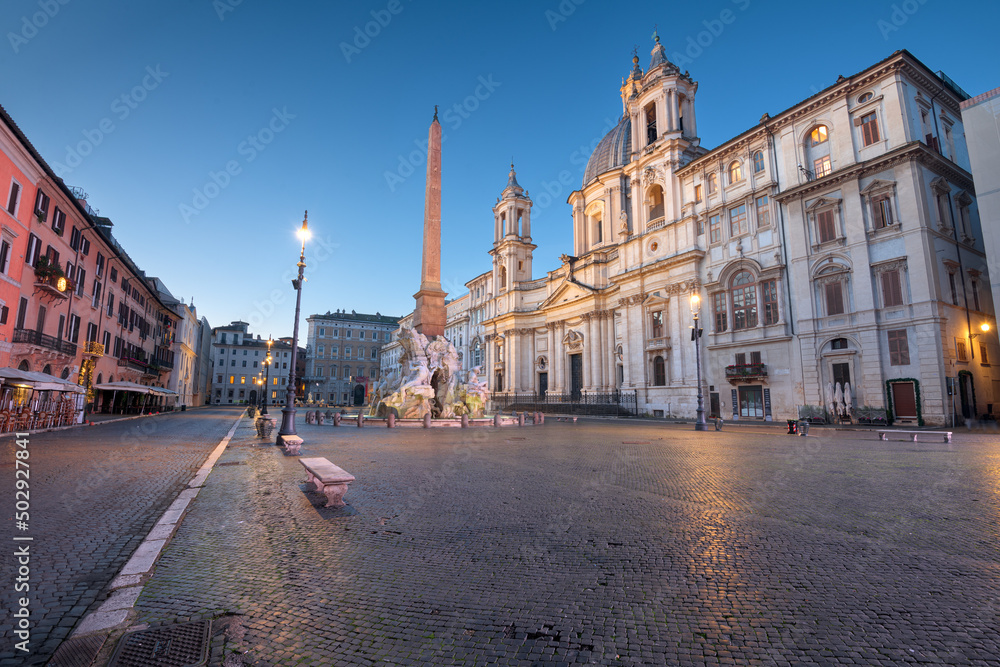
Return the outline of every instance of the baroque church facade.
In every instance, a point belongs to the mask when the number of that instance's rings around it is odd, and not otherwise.
[[[658,37],[645,71],[636,59],[620,90],[623,112],[620,122],[600,141],[588,162],[580,189],[571,193],[573,254],[561,256],[561,265],[535,280],[532,273],[531,202],[513,170],[494,208],[492,267],[466,284],[470,292],[448,305],[448,333],[459,348],[465,370],[480,366],[494,394],[610,395],[634,392],[639,414],[694,417],[699,385],[692,327],[698,314],[706,414],[727,419],[782,419],[799,417],[801,406],[829,407],[831,387],[851,385],[853,406],[883,408],[896,422],[938,424],[990,414],[1000,398],[1000,376],[989,363],[1000,359],[986,259],[959,105],[966,95],[949,79],[903,51],[833,85],[709,151],[699,144],[696,110],[697,82],[670,62]],[[394,343],[386,347],[383,364],[392,368]]]

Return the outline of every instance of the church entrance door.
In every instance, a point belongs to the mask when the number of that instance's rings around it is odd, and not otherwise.
[[[582,354],[574,354],[570,356],[570,378],[571,398],[578,401],[581,395],[583,381],[583,358]]]

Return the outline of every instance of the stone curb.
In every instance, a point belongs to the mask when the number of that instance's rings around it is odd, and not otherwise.
[[[209,474],[229,443],[243,419],[242,413],[225,436],[211,453],[197,473],[164,512],[159,520],[110,584],[111,596],[95,611],[84,617],[71,634],[70,639],[93,633],[112,631],[126,622],[142,590],[144,581],[150,577],[157,560],[182,521],[187,508],[203,486]],[[136,416],[113,421],[122,421],[143,417]]]

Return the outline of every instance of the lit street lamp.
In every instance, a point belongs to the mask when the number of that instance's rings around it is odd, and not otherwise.
[[[298,265],[298,277],[292,281],[293,288],[297,291],[291,350],[291,358],[289,380],[287,391],[286,406],[282,410],[282,421],[276,444],[285,446],[288,450],[296,452],[301,444],[301,439],[297,435],[295,428],[295,374],[301,300],[301,291],[304,280],[304,251],[305,243],[311,236],[307,223],[307,210],[302,225],[297,234],[302,243]]]
[[[273,341],[270,336],[267,342],[268,349],[265,361],[266,377],[264,387],[264,403],[261,412],[262,416],[268,414],[267,406],[268,404],[268,398],[267,393],[269,390],[270,383],[269,372],[272,361],[271,348]]]
[[[699,325],[699,314],[700,298],[698,294],[694,293],[691,297],[691,307],[694,323],[692,329],[692,340],[695,344],[696,360],[697,388],[697,409],[695,427],[695,431],[703,431],[707,430],[707,425],[705,420],[701,373],[700,366],[700,344],[699,340],[703,331]]]

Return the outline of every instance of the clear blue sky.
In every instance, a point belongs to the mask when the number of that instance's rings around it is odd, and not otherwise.
[[[295,302],[289,279],[299,252],[294,233],[306,208],[317,239],[308,246],[302,317],[339,308],[401,316],[411,310],[418,285],[425,171],[418,144],[425,141],[435,103],[442,107],[443,143],[442,279],[452,297],[462,294],[465,281],[489,268],[493,204],[505,184],[512,156],[521,182],[534,200],[535,278],[558,266],[558,255],[571,250],[571,218],[559,172],[567,170],[578,188],[587,154],[622,110],[618,90],[636,44],[645,69],[656,24],[668,54],[700,83],[696,104],[702,145],[711,148],[754,125],[764,112],[777,112],[905,47],[933,70],[943,70],[972,95],[1000,86],[995,44],[1000,12],[996,2],[849,1],[820,5],[742,0],[685,3],[558,0],[495,2],[268,2],[248,0],[177,0],[169,3],[6,0],[0,10],[2,103],[51,165],[90,194],[90,203],[115,222],[115,234],[147,274],[162,278],[176,296],[191,299],[214,327],[243,318],[262,334],[290,335]]]

